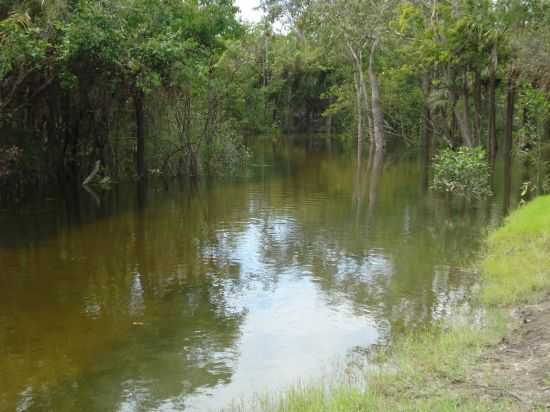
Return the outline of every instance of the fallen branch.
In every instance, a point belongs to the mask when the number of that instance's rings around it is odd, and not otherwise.
[[[98,206],[102,203],[101,202],[100,199],[93,189],[86,185],[83,185],[84,190],[90,194]]]
[[[88,176],[83,182],[82,184],[83,186],[87,186],[95,177],[99,171],[101,163],[99,160],[97,161],[96,162],[94,168],[90,174]]]

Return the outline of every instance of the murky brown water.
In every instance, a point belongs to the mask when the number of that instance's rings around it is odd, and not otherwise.
[[[247,178],[192,187],[187,185],[150,183],[148,187],[122,186],[102,196],[100,204],[84,191],[45,201],[14,211],[0,211],[0,410],[79,411],[209,410],[227,404],[230,400],[319,376],[331,362],[375,343],[388,341],[403,331],[441,319],[466,302],[475,277],[462,269],[477,251],[488,226],[499,224],[505,206],[499,177],[494,200],[467,204],[435,196],[425,189],[423,168],[415,161],[388,159],[380,170],[358,169],[349,155],[339,153],[322,141],[298,139],[257,145]]]

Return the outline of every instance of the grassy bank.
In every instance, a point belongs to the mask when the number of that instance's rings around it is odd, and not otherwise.
[[[550,196],[538,198],[515,212],[507,219],[504,225],[489,236],[485,256],[481,263],[481,285],[479,296],[472,298],[483,314],[482,319],[456,319],[432,329],[402,338],[389,349],[378,353],[372,361],[383,367],[368,372],[368,391],[359,385],[343,384],[340,379],[330,382],[296,386],[282,393],[265,396],[227,409],[233,411],[298,412],[391,411],[488,411],[523,410],[509,397],[503,396],[499,399],[486,396],[473,385],[471,376],[479,372],[477,365],[482,354],[492,348],[507,334],[513,321],[510,315],[510,308],[539,298],[541,293],[550,289],[550,231]]]
[[[481,265],[484,282],[484,286],[481,293],[481,299],[484,304],[502,306],[518,304],[530,300],[537,299],[541,292],[548,290],[550,286],[550,196],[544,196],[536,199],[513,213],[507,220],[504,226],[489,236],[486,256]]]

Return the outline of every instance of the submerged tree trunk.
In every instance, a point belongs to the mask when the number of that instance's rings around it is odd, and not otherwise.
[[[496,72],[498,56],[497,53],[496,46],[494,46],[492,52],[489,77],[489,88],[488,93],[489,93],[488,134],[488,142],[487,147],[491,163],[495,160],[497,151],[496,124]]]
[[[471,131],[470,127],[469,112],[469,93],[467,83],[467,70],[465,70],[464,73],[462,93],[463,105],[462,114],[457,106],[455,106],[455,113],[458,123],[462,137],[462,141],[464,145],[469,147],[473,147],[473,143]]]
[[[504,152],[504,190],[503,214],[506,216],[510,208],[511,180],[512,158],[513,131],[513,127],[515,99],[515,88],[513,72],[509,75],[507,88],[506,109],[506,122],[505,129]]]
[[[291,132],[292,129],[293,131],[292,116],[292,109],[291,111],[292,104],[293,92],[290,80],[288,82],[287,80],[288,86],[287,90],[286,103],[285,123],[286,125],[287,133]],[[332,116],[329,116],[330,119],[332,119]]]
[[[506,124],[505,135],[504,148],[505,156],[511,156],[513,139],[513,126],[515,103],[515,84],[514,77],[513,73],[511,73],[508,80],[507,90],[506,109]]]
[[[371,164],[369,164],[370,173],[369,180],[369,197],[368,201],[367,222],[367,226],[370,226],[374,220],[377,203],[380,179],[382,174],[383,164],[383,158],[384,154],[382,150],[375,150],[371,160]]]
[[[267,87],[268,83],[269,67],[269,33],[270,29],[266,22],[266,25],[264,35],[264,50],[263,79],[263,88]]]
[[[362,156],[363,149],[364,131],[363,127],[364,123],[363,116],[363,112],[362,95],[360,82],[359,77],[359,73],[356,72],[354,75],[356,94],[356,112],[357,120],[356,118],[357,126],[357,160],[359,164]]]
[[[481,87],[481,78],[480,71],[477,67],[474,73],[475,74],[474,85],[474,105],[475,109],[474,120],[474,136],[476,145],[480,145],[481,141],[481,128],[482,130],[481,121],[482,108]]]
[[[368,71],[372,95],[372,106],[373,126],[375,147],[377,152],[379,151],[383,152],[385,144],[384,131],[384,117],[381,105],[380,96],[380,89],[378,80],[374,68],[374,56],[378,42],[377,38],[373,44],[370,51]]]
[[[368,97],[366,82],[364,76],[362,68],[360,74],[360,80],[361,88],[363,99],[364,109],[367,115],[367,121],[369,136],[369,149],[375,145],[374,136],[374,129],[373,122],[374,124],[372,112],[370,109],[371,105],[369,102],[369,95]],[[361,69],[362,67],[362,57],[361,59]]]
[[[504,198],[503,207],[503,213],[505,217],[508,213],[510,208],[511,182],[512,156],[513,132],[514,108],[515,104],[515,87],[513,73],[510,73],[508,80],[506,104],[506,122],[505,129],[504,152],[504,187],[503,194]]]
[[[136,168],[138,179],[146,178],[145,155],[145,137],[144,114],[143,100],[144,98],[142,90],[135,92],[134,98],[136,123],[136,139],[137,143],[136,164]]]
[[[431,158],[432,143],[433,137],[433,133],[432,114],[430,105],[429,101],[431,93],[431,77],[429,74],[425,74],[422,78],[422,87],[424,95],[425,100],[424,109],[424,125],[422,131],[422,142],[421,140],[423,158],[424,162],[428,164]]]
[[[332,136],[332,132],[333,126],[332,128],[333,122],[333,117],[332,115],[328,115],[326,118],[326,132],[330,138],[331,134]],[[329,105],[331,105],[333,99],[331,98],[329,98]]]
[[[364,128],[365,124],[364,118],[364,114],[367,113],[367,122],[369,130],[370,140],[370,146],[372,147],[373,143],[372,120],[371,113],[369,109],[369,103],[363,71],[363,67],[362,50],[356,51],[350,43],[346,43],[352,59],[354,72],[354,80],[356,92],[357,131],[357,158],[359,163],[363,153],[363,145],[365,134]]]
[[[100,169],[101,163],[101,161],[97,160],[99,161],[96,161],[93,169],[83,182],[82,185],[85,186],[89,184],[95,177],[98,173]]]
[[[448,120],[448,140],[454,145],[452,146],[456,145],[455,139],[457,126],[457,117],[455,113],[458,99],[456,89],[456,73],[453,66],[449,63],[447,77],[448,75],[448,86],[449,96],[450,110],[447,111]]]

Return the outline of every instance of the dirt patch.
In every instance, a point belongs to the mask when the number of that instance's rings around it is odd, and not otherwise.
[[[539,303],[526,306],[513,310],[512,315],[514,320],[512,328],[506,337],[502,339],[498,346],[490,349],[484,353],[466,385],[472,391],[482,399],[493,400],[509,400],[513,409],[518,409],[522,411],[550,410],[550,294]]]

